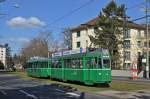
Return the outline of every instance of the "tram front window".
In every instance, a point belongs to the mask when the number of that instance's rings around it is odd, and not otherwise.
[[[110,60],[108,59],[103,59],[103,67],[106,68],[110,68]]]
[[[102,66],[102,62],[100,57],[97,64],[97,68],[100,68],[101,70]]]

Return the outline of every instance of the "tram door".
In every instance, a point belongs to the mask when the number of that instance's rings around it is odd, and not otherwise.
[[[90,81],[90,75],[91,63],[91,58],[86,58],[85,66],[84,73],[85,71],[84,75],[85,74],[84,76],[86,81]]]

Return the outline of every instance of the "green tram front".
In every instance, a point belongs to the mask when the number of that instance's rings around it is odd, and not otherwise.
[[[109,51],[102,49],[104,50],[99,50],[87,53],[85,56],[85,66],[83,70],[85,72],[84,77],[85,83],[110,83],[111,81],[111,73],[110,58],[108,52]]]

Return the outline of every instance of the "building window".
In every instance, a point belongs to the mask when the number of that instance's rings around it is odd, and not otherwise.
[[[137,38],[140,38],[141,36],[141,31],[139,29],[137,32]]]
[[[137,45],[139,49],[141,46],[141,41],[137,41]]]
[[[144,31],[144,37],[147,37],[147,33],[148,32]]]
[[[80,42],[77,42],[77,48],[80,48]]]
[[[138,52],[138,57],[142,56],[141,55],[141,52]]]
[[[98,27],[94,27],[94,34],[98,29]]]
[[[130,45],[130,40],[125,40],[124,43],[124,48],[130,48],[131,46],[130,47],[131,43]]]
[[[129,29],[127,29],[125,33],[124,31],[124,38],[130,38],[130,34],[131,30]]]
[[[80,31],[77,32],[77,37],[80,37]]]
[[[127,50],[124,54],[125,60],[130,60],[130,52],[128,51]]]
[[[147,42],[144,42],[144,47],[147,47]]]

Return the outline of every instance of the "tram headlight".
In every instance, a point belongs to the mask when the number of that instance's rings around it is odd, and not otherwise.
[[[101,73],[98,74],[101,75]]]

